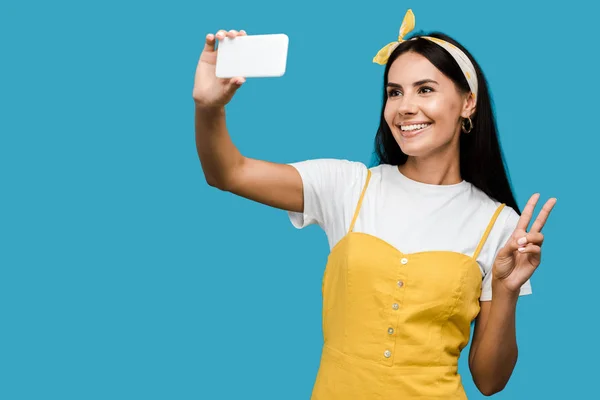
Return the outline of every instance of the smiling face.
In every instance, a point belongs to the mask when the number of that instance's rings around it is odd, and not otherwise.
[[[384,113],[384,117],[395,139],[402,151],[410,157],[422,157],[449,151],[458,153],[462,119],[472,115],[475,101],[465,93],[461,93],[453,82],[433,65],[428,59],[417,53],[409,51],[399,56],[390,67],[388,76],[387,99]]]

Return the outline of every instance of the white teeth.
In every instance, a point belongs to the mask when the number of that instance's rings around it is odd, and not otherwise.
[[[403,131],[409,131],[422,129],[430,125],[431,124],[416,124],[414,125],[400,126],[400,129]]]

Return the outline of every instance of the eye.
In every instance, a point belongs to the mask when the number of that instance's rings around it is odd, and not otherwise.
[[[395,97],[395,95],[399,95],[402,93],[397,89],[392,89],[388,91],[388,97]]]
[[[419,92],[427,94],[428,93],[430,93],[434,91],[431,87],[430,87],[424,86],[426,87],[422,87],[419,91]]]

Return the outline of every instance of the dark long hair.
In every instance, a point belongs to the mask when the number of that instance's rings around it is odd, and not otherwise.
[[[478,82],[478,94],[476,102],[475,114],[472,118],[473,128],[470,134],[460,134],[460,171],[462,178],[475,186],[492,198],[511,207],[520,215],[520,211],[513,195],[498,138],[495,118],[492,108],[492,104],[486,80],[480,67],[468,51],[460,44],[445,34],[435,32],[428,35],[451,43],[460,48],[470,59],[476,70]],[[413,40],[407,40],[401,43],[391,54],[385,68],[383,91],[383,103],[380,119],[380,124],[375,139],[375,148],[376,164],[404,165],[408,157],[400,148],[393,136],[384,116],[387,99],[387,87],[389,70],[394,60],[404,53],[411,51],[426,57],[434,66],[455,83],[458,88],[466,93],[470,90],[466,79],[460,68],[452,56],[440,46],[426,39],[420,38]]]

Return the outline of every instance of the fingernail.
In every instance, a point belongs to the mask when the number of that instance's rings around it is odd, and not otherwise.
[[[527,249],[525,247],[521,247],[519,248],[518,249],[519,252],[523,252]]]
[[[527,243],[527,241],[526,237],[523,237],[517,240],[519,241],[517,242],[519,245],[523,245]]]

